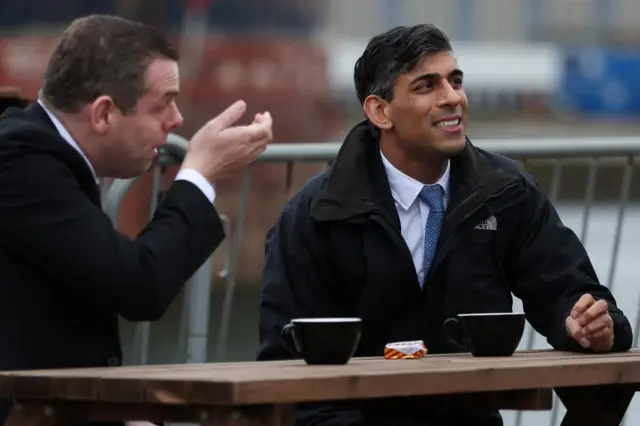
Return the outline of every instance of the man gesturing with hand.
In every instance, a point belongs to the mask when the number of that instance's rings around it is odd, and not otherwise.
[[[272,138],[272,118],[268,112],[256,114],[252,125],[231,127],[236,122],[246,113],[246,104],[242,101],[237,101],[219,116],[211,120],[198,131],[191,140],[190,149],[183,162],[183,168],[188,169],[201,170],[203,175],[211,181],[227,176],[255,160],[265,149],[267,144]]]
[[[193,137],[181,169],[147,227],[133,240],[119,233],[101,209],[98,177],[130,178],[146,172],[168,137],[183,121],[174,99],[179,94],[178,55],[163,35],[148,26],[111,16],[96,15],[74,21],[64,32],[48,63],[39,100],[25,109],[9,108],[0,119],[0,332],[0,370],[18,370],[121,365],[122,354],[118,330],[118,315],[130,321],[151,321],[161,317],[185,283],[226,237],[214,205],[215,195],[214,182],[253,163],[272,138],[272,120],[269,113],[257,114],[250,125],[237,124],[246,112],[246,104],[240,100],[204,125]],[[0,424],[4,423],[11,406],[10,401],[0,402]]]

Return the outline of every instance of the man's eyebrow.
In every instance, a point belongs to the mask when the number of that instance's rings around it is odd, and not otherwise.
[[[179,91],[175,90],[165,92],[162,96],[161,99],[166,100],[172,99],[178,96],[179,95]]]
[[[439,73],[426,73],[418,76],[411,80],[410,85],[413,85],[420,82],[437,79],[441,76],[440,75]]]
[[[464,74],[463,71],[457,68],[456,67],[449,75],[449,77],[463,77]]]
[[[414,78],[410,83],[412,85],[424,81],[432,80],[440,78],[442,76],[438,73],[425,73]],[[456,68],[449,73],[448,77],[462,77],[464,73],[461,69]]]

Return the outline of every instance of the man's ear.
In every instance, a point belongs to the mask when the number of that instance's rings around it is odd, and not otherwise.
[[[370,95],[364,100],[363,109],[365,114],[369,121],[377,128],[383,130],[390,130],[393,126],[389,116],[389,106],[388,102],[376,95]]]
[[[102,95],[88,105],[88,111],[91,124],[96,132],[102,134],[106,132],[111,122],[111,118],[117,108],[115,106],[111,97]]]

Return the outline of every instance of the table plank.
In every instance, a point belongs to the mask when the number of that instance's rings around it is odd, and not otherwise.
[[[105,403],[89,401],[62,401],[38,401],[32,400],[25,404],[18,403],[14,406],[4,426],[64,426],[80,422],[92,421],[103,422],[144,421],[162,422],[197,423],[203,426],[287,426],[295,424],[295,407],[291,405],[228,407],[197,406],[191,405],[180,406],[121,403]]]
[[[179,422],[200,423],[228,413],[237,407],[202,405],[177,405],[138,403],[118,403],[87,401],[46,401],[30,400],[28,404],[32,407],[36,407],[36,412],[41,413],[54,411],[59,417],[81,419],[87,421],[112,421],[142,419],[157,422]],[[425,408],[436,406],[440,407],[445,406],[468,409],[481,408],[543,410],[551,410],[552,402],[552,393],[548,390],[531,390],[521,391],[474,394],[459,394],[454,397],[448,396],[438,396],[433,398]],[[242,406],[254,411],[262,406]],[[262,409],[270,409],[263,405]]]
[[[286,360],[284,361],[258,362],[231,362],[190,364],[148,365],[138,365],[114,367],[99,367],[43,370],[29,370],[6,372],[0,372],[0,376],[4,374],[52,377],[50,376],[71,377],[77,376],[81,377],[102,375],[128,377],[147,376],[159,373],[164,376],[170,368],[171,373],[180,374],[198,372],[204,370],[211,371],[222,370],[226,373],[233,369],[247,370],[251,368],[264,369],[265,365],[279,366],[300,365],[300,360]],[[466,353],[429,355],[425,358],[433,362],[460,362],[464,361],[476,363],[486,363],[501,362],[515,358],[519,361],[530,358],[537,360],[562,358],[567,359],[571,357],[583,358],[585,354],[580,354],[548,350],[518,351],[513,357],[489,358],[474,358]],[[379,362],[381,357],[364,357],[362,358],[354,358],[349,365],[353,365],[354,362],[365,363],[370,361]],[[632,351],[618,354],[608,356],[635,356]],[[318,368],[309,365],[309,369]],[[337,366],[338,369],[345,366]]]
[[[82,400],[96,400],[110,402],[142,402],[158,404],[200,404],[233,405],[271,404],[342,399],[375,398],[393,396],[440,395],[519,389],[532,389],[624,383],[640,383],[640,349],[624,353],[603,355],[567,353],[554,351],[529,351],[502,358],[474,358],[467,354],[430,356],[417,360],[386,360],[378,358],[356,359],[344,366],[309,366],[300,361],[123,367],[63,370],[8,372],[0,373],[0,396],[20,398]]]

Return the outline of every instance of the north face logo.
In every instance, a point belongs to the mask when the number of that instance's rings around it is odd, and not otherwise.
[[[493,215],[488,218],[474,227],[474,229],[479,230],[497,231],[497,219]]]

